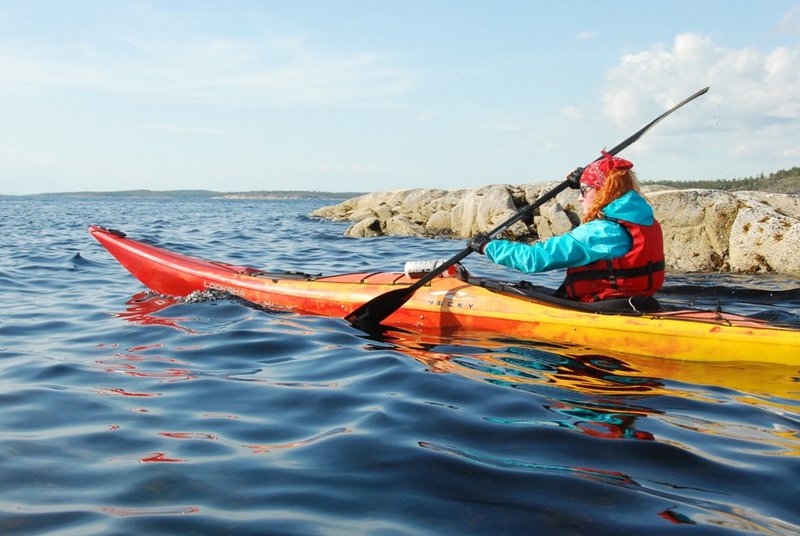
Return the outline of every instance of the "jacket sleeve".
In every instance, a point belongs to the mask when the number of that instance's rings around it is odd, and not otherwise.
[[[626,230],[618,223],[606,220],[595,220],[579,226],[564,235],[556,236],[542,242],[527,244],[502,240],[494,240],[488,243],[484,251],[487,257],[495,263],[527,273],[534,273],[564,268],[582,266],[600,260],[610,260],[626,254],[632,248],[632,239]]]

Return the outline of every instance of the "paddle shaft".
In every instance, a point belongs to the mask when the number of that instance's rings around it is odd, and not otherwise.
[[[401,288],[379,295],[367,302],[344,318],[356,326],[367,329],[376,326],[402,306],[418,289],[427,284],[469,255],[473,250],[467,247],[430,272],[410,286]],[[488,238],[492,239],[503,232],[518,221],[531,214],[535,209],[555,197],[571,185],[570,180],[565,180],[549,191],[541,196],[533,203],[523,208],[510,218],[488,233]],[[674,111],[708,91],[708,86],[685,99],[653,120],[637,132],[607,152],[611,155],[615,155],[635,142],[651,128]],[[599,160],[602,156],[594,160]]]
[[[612,155],[615,155],[629,146],[640,138],[645,133],[656,124],[676,110],[681,107],[700,96],[704,95],[711,87],[706,87],[685,99],[671,108],[649,123],[640,130],[607,152]],[[599,160],[602,156],[594,160]]]
[[[513,216],[492,230],[487,235],[490,239],[495,237],[503,232],[517,222],[531,213],[537,208],[555,197],[561,192],[569,187],[569,181],[565,180],[554,188],[540,197],[533,203],[525,207],[519,211]],[[463,250],[427,274],[415,283],[408,287],[407,291],[413,294],[417,290],[444,272],[474,251],[468,247]]]

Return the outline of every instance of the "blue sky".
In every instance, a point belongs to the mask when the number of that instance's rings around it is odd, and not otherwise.
[[[472,188],[495,183],[517,184],[554,180],[620,142],[669,107],[707,85],[710,92],[669,117],[623,154],[635,163],[640,179],[737,178],[800,165],[800,2],[775,0],[567,1],[413,0],[163,1],[2,0],[0,14],[0,194],[18,194],[91,190],[155,189],[378,191],[411,188]]]

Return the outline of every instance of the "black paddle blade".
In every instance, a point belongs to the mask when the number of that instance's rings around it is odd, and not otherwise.
[[[397,310],[412,297],[416,290],[414,287],[410,286],[396,289],[385,293],[367,302],[345,317],[346,320],[362,331],[373,331],[380,323]]]

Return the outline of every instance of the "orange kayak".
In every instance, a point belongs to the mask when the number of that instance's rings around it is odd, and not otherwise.
[[[417,291],[410,300],[386,319],[382,324],[414,331],[430,333],[467,330],[472,333],[497,334],[647,357],[705,361],[748,361],[800,365],[800,330],[747,317],[718,311],[687,310],[665,311],[652,298],[641,301],[611,300],[595,305],[581,304],[552,297],[536,288],[470,276],[463,267],[457,265]],[[381,294],[415,282],[413,274],[382,272],[321,276],[295,272],[267,273],[251,267],[239,266],[196,258],[133,240],[118,231],[92,226],[88,230],[126,269],[147,287],[159,294],[184,297],[196,292],[221,291],[264,307],[309,314],[343,318],[361,305]]]

